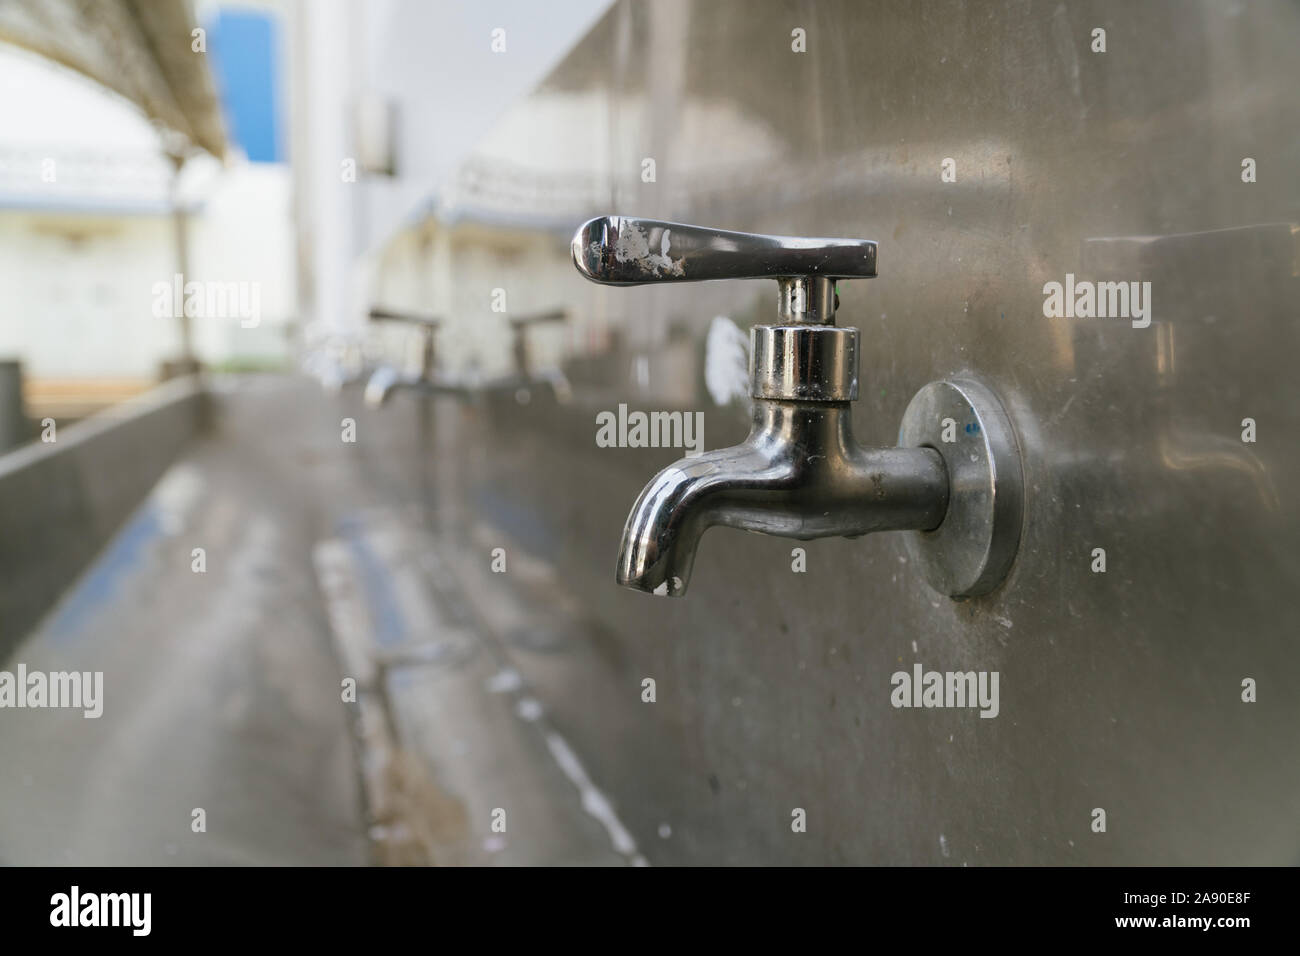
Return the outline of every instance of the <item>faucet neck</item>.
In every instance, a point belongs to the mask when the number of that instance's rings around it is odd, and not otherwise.
[[[834,279],[826,276],[806,275],[778,278],[778,319],[781,324],[835,325],[835,315],[839,302]]]
[[[820,447],[840,446],[853,447],[855,443],[851,425],[851,404],[847,402],[807,402],[781,401],[759,399],[753,402],[752,414],[751,440],[765,437],[787,443],[795,442]]]

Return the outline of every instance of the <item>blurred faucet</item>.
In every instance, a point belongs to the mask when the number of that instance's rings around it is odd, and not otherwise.
[[[534,370],[529,345],[528,330],[539,325],[567,321],[569,314],[564,308],[512,317],[509,320],[512,333],[512,353],[514,361],[514,374],[497,383],[495,387],[515,390],[517,399],[530,394],[532,389],[539,387],[548,390],[557,401],[566,402],[571,396],[570,386],[561,369],[557,367],[538,372]]]
[[[529,404],[535,391],[539,391],[559,402],[567,402],[571,397],[571,386],[560,368],[552,368],[539,371],[534,368],[528,334],[529,330],[540,325],[566,321],[570,317],[567,309],[553,309],[544,311],[509,317],[511,327],[513,368],[511,372],[496,378],[476,381],[472,387],[475,392],[486,396],[508,394],[521,404]]]
[[[404,376],[392,365],[385,364],[377,368],[368,380],[364,393],[365,403],[377,409],[388,403],[396,390],[407,389],[423,394],[453,393],[459,390],[456,385],[438,374],[436,370],[436,333],[444,320],[436,316],[399,311],[377,307],[370,310],[369,319],[373,321],[394,321],[416,326],[421,330],[423,341],[420,372],[415,376]]]
[[[511,317],[513,370],[498,378],[484,379],[469,374],[456,378],[436,372],[435,334],[444,321],[438,317],[374,307],[369,314],[370,320],[395,321],[415,325],[423,331],[424,343],[420,373],[414,377],[404,376],[391,365],[379,366],[372,375],[365,389],[365,401],[373,407],[382,407],[397,389],[407,389],[424,394],[441,394],[470,398],[502,393],[513,395],[522,405],[530,401],[534,390],[541,388],[549,392],[557,401],[567,401],[571,393],[568,381],[559,368],[534,371],[527,332],[538,325],[564,321],[569,317],[567,310],[557,309]]]

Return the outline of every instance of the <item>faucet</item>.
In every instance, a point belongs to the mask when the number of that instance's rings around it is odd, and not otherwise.
[[[532,357],[527,334],[530,329],[539,325],[566,321],[570,317],[567,309],[554,309],[509,317],[512,339],[513,372],[485,383],[480,387],[485,391],[511,393],[519,404],[526,404],[531,401],[533,390],[538,389],[560,402],[567,402],[571,397],[571,387],[562,370],[557,368],[538,371],[533,368]]]
[[[855,537],[875,531],[908,531],[910,550],[930,585],[954,598],[987,594],[1005,578],[1018,547],[1023,505],[1023,478],[1015,433],[1001,404],[986,386],[968,377],[930,383],[915,395],[904,416],[898,448],[865,448],[858,444],[851,429],[851,404],[858,396],[858,330],[835,326],[838,280],[875,277],[878,244],[868,240],[767,236],[610,215],[586,222],[573,237],[571,249],[576,270],[593,282],[618,286],[734,278],[774,278],[778,285],[777,324],[753,326],[750,336],[751,429],[743,443],[676,461],[649,481],[634,504],[624,528],[616,566],[618,584],[659,595],[680,596],[686,592],[699,540],[708,527],[720,526],[805,540],[829,536]]]
[[[368,381],[364,393],[366,404],[376,408],[384,406],[397,389],[408,389],[427,395],[453,395],[464,399],[499,393],[510,393],[523,405],[530,401],[533,388],[546,388],[557,400],[567,401],[571,393],[569,383],[560,369],[535,372],[532,367],[526,332],[535,325],[566,320],[570,313],[562,309],[511,316],[513,371],[499,378],[484,381],[473,376],[452,377],[436,372],[435,334],[444,321],[439,317],[375,307],[369,311],[369,319],[401,322],[419,327],[424,337],[421,370],[416,377],[405,377],[393,366],[386,364],[376,368]]]
[[[425,395],[462,394],[467,390],[436,371],[436,359],[435,336],[443,321],[440,317],[426,314],[406,312],[378,307],[370,308],[368,316],[371,321],[393,321],[415,326],[421,330],[423,342],[420,372],[415,377],[404,376],[392,365],[381,365],[371,374],[364,391],[364,400],[371,408],[379,408],[387,404],[397,390],[408,389]]]

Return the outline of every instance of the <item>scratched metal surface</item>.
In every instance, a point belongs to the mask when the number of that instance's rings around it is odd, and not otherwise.
[[[602,291],[572,276],[563,235],[528,268],[578,312],[566,362],[576,392],[572,404],[497,402],[462,414],[452,490],[478,532],[548,566],[553,584],[537,593],[538,629],[513,636],[515,658],[653,863],[1300,863],[1300,634],[1296,440],[1300,169],[1300,9],[1291,3],[796,3],[716,1],[615,6],[534,96],[588,104],[570,115],[573,167],[598,180],[613,212],[784,234],[859,236],[879,240],[879,279],[841,285],[840,323],[862,329],[862,387],[853,426],[864,443],[893,443],[905,404],[926,382],[963,371],[985,381],[1008,403],[1025,455],[1028,509],[1020,553],[1007,584],[988,597],[957,604],[928,590],[896,535],[807,542],[808,573],[791,573],[791,541],[714,528],[702,541],[690,595],[677,601],[616,589],[613,562],[625,514],[645,481],[677,452],[595,447],[595,411],[630,406],[705,410],[708,448],[744,437],[744,409],[716,407],[703,386],[704,336],[715,314],[752,325],[776,306],[771,282]],[[1001,673],[1000,716],[984,721],[974,711],[893,709],[889,675],[914,665]],[[1043,317],[1043,284],[1070,274],[1152,282],[1152,324]],[[657,158],[657,182],[639,182],[641,158]],[[791,53],[791,28],[807,29],[808,53]],[[1242,157],[1258,161],[1258,182],[1241,182]],[[640,701],[642,678],[656,678],[657,703]],[[1240,701],[1244,677],[1258,680],[1258,702]],[[1258,421],[1258,443],[1241,442],[1244,417]],[[807,809],[807,833],[790,831],[794,807]],[[1107,29],[1107,52],[1088,49],[1096,26]],[[1095,547],[1106,548],[1107,573],[1090,572]],[[939,181],[945,157],[956,159],[957,182]],[[1095,807],[1107,810],[1107,833],[1090,830]],[[530,151],[521,135],[515,160],[526,170]]]

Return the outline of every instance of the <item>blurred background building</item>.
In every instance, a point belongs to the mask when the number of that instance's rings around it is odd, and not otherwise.
[[[473,169],[456,174],[472,147],[588,26],[603,4],[584,2],[557,19],[524,5],[406,4],[188,3],[86,5],[35,0],[7,4],[0,13],[3,155],[0,159],[0,236],[7,265],[0,278],[7,319],[0,331],[0,356],[23,363],[28,417],[72,419],[144,389],[189,348],[201,363],[216,370],[286,368],[301,358],[304,342],[357,373],[367,337],[383,341],[384,329],[366,329],[364,317],[373,300],[463,317],[463,331],[446,337],[446,357],[502,372],[509,358],[491,339],[507,340],[480,284],[441,277],[456,230],[492,222],[490,205],[478,213],[459,197],[483,183]],[[527,229],[566,230],[574,206],[590,207],[592,179],[585,170],[555,169],[548,180],[543,165],[519,182],[493,175],[524,192],[494,196],[502,258],[516,258],[528,244]],[[209,316],[188,322],[190,343],[184,341],[181,322],[153,315],[155,285],[181,273],[189,280],[257,285],[259,317]],[[530,112],[529,138],[542,153],[567,139],[562,117]],[[505,56],[451,38],[490,33],[501,16],[515,25]],[[388,334],[399,354],[408,335],[400,330]],[[539,215],[519,218],[515,211],[535,204]]]

